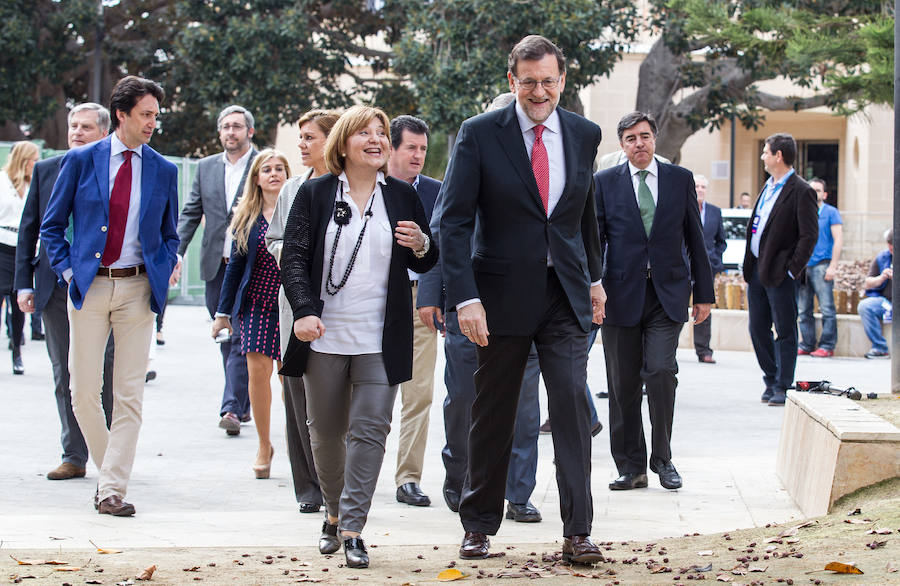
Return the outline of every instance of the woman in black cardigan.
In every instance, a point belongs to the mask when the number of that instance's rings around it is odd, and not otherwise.
[[[413,187],[385,175],[390,151],[388,118],[380,109],[357,105],[342,115],[328,136],[325,154],[329,174],[303,183],[292,206],[285,229],[281,268],[285,292],[294,314],[294,334],[285,353],[282,375],[303,376],[307,391],[307,411],[314,459],[327,510],[319,545],[320,553],[333,553],[340,548],[339,529],[348,567],[368,567],[368,556],[360,534],[364,526],[384,454],[394,401],[399,384],[412,378],[412,302],[407,269],[422,273],[434,266],[439,252],[430,237],[425,212]]]

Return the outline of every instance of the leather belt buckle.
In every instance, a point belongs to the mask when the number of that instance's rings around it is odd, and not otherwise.
[[[147,271],[144,264],[140,264],[132,267],[120,268],[112,268],[100,267],[97,274],[115,280],[137,276]]]

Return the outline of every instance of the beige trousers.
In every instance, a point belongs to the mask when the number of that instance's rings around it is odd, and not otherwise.
[[[124,498],[132,469],[141,422],[142,402],[146,370],[154,319],[150,306],[150,287],[148,277],[144,274],[121,279],[96,276],[87,292],[81,309],[76,310],[69,298],[70,345],[69,362],[73,410],[93,460],[99,471],[98,493],[100,501],[114,494]],[[111,425],[108,431],[101,403],[102,376],[105,346],[111,329],[115,343],[113,375],[113,408]]]
[[[401,385],[401,417],[397,464],[395,482],[398,487],[409,482],[420,483],[422,475],[433,393],[437,346],[437,335],[429,330],[420,320],[416,308],[417,286],[412,285],[413,309],[412,316],[414,327],[413,354],[413,371],[411,380]]]

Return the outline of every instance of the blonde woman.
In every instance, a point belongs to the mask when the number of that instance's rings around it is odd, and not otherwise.
[[[22,141],[14,144],[6,164],[0,172],[0,298],[5,298],[11,314],[10,322],[13,375],[24,375],[24,367],[21,356],[21,346],[23,342],[24,316],[18,306],[14,289],[15,257],[19,226],[26,197],[30,185],[33,167],[40,157],[40,149],[34,142]]]
[[[282,280],[295,317],[282,375],[304,377],[311,442],[315,464],[327,511],[319,544],[321,554],[335,553],[343,543],[347,567],[366,568],[370,562],[361,537],[383,459],[398,385],[412,377],[412,300],[407,269],[425,273],[437,262],[437,249],[430,239],[424,209],[414,189],[406,182],[386,176],[390,148],[388,119],[381,109],[355,105],[340,117],[326,141],[325,159],[329,174],[302,183],[286,222],[282,260]]]
[[[224,329],[232,330],[230,317],[238,317],[241,342],[241,353],[246,355],[249,379],[248,387],[252,413],[255,419],[259,443],[256,459],[252,468],[257,479],[269,478],[274,451],[270,438],[271,379],[274,361],[281,365],[281,354],[279,342],[277,297],[280,284],[280,276],[276,262],[265,246],[265,235],[272,217],[279,192],[290,174],[289,164],[283,154],[273,149],[265,149],[258,154],[251,164],[243,194],[230,226],[234,238],[230,261],[226,269],[216,315],[212,328],[214,339]]]
[[[286,425],[286,434],[296,502],[300,513],[317,513],[323,504],[321,491],[314,465],[307,422],[305,390],[302,377],[283,376]],[[266,245],[270,252],[280,264],[285,223],[300,185],[308,179],[318,177],[327,173],[324,154],[326,140],[339,115],[332,111],[312,110],[301,116],[298,122],[300,135],[299,148],[303,165],[309,169],[306,173],[293,177],[286,182],[280,193],[266,237]],[[293,313],[282,288],[279,292],[279,324],[282,356],[286,351],[293,325]]]

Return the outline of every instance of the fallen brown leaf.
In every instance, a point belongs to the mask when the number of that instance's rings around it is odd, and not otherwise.
[[[887,528],[881,528],[877,529],[872,529],[866,532],[866,534],[874,534],[883,535],[892,534],[892,530],[891,530]]]
[[[59,566],[61,567],[56,567],[55,566],[54,571],[63,572],[76,572],[81,570],[82,568],[81,567],[67,566]]]
[[[716,579],[717,581],[722,582],[732,582],[733,580],[734,579],[730,576],[726,574],[719,574]]]
[[[845,523],[854,524],[871,524],[871,521],[864,520],[858,519],[845,519],[844,521]]]
[[[890,573],[895,573],[899,571],[900,569],[893,561],[889,561],[886,565],[886,571]]]
[[[672,569],[670,567],[662,565],[654,565],[649,568],[651,574],[668,573],[672,572]]]
[[[748,572],[765,572],[768,570],[768,566],[762,567],[755,566],[751,566],[747,568]]]
[[[779,538],[791,537],[797,534],[799,529],[800,528],[796,526],[781,532],[778,536]]]
[[[863,574],[864,572],[858,568],[856,566],[839,562],[830,562],[825,566],[825,570],[832,571],[843,574]]]
[[[122,550],[109,549],[101,548],[94,543],[93,541],[89,540],[89,541],[96,549],[98,553],[103,554],[115,554],[122,553]]]
[[[849,512],[848,511],[848,516],[860,515],[861,513],[861,509],[859,508],[857,508],[853,510]]]
[[[154,573],[157,569],[157,565],[151,565],[143,570],[141,574],[136,577],[137,580],[146,581],[151,580]]]
[[[877,549],[883,547],[887,543],[886,539],[885,541],[880,541],[874,540],[870,543],[867,543],[866,546],[871,549]]]

